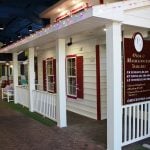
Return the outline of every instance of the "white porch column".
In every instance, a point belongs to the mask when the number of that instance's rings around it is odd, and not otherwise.
[[[66,119],[66,90],[65,73],[65,50],[66,52],[65,45],[65,39],[58,39],[56,45],[56,71],[57,81],[56,79],[57,83],[57,96],[56,109],[57,125],[60,127],[65,127],[67,126]]]
[[[18,84],[18,55],[15,51],[15,53],[13,53],[13,77],[14,91],[14,103],[17,104],[17,96],[16,87]]]
[[[35,90],[35,77],[34,62],[34,48],[32,47],[30,48],[29,49],[29,54],[28,58],[29,60],[28,73],[28,77],[29,91],[30,106],[30,111],[33,112],[33,100],[32,91]]]
[[[106,35],[106,48],[107,68],[107,149],[110,150],[121,150],[122,134],[122,111],[121,107],[122,103],[122,75],[121,56],[121,23],[117,22],[112,22],[105,27],[107,28]]]

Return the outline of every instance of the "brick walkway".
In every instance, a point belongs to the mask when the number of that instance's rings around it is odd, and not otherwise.
[[[0,102],[0,150],[104,150],[106,138],[106,137],[101,135],[106,135],[104,129],[106,126],[106,122],[104,121],[101,123],[97,121],[80,116],[73,113],[69,113],[69,118],[73,118],[68,121],[68,127],[66,128],[61,129],[55,126],[53,127],[49,127],[42,124],[34,120],[23,115],[22,114],[11,109],[6,107],[3,102]],[[102,129],[100,134],[100,128]]]

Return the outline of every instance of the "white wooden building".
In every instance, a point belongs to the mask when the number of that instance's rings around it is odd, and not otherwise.
[[[108,150],[121,150],[122,145],[123,146],[145,138],[150,137],[150,118],[148,114],[150,111],[150,101],[126,105],[123,105],[122,68],[123,68],[122,61],[123,63],[122,45],[124,38],[132,38],[134,33],[139,32],[142,34],[144,39],[149,39],[150,21],[150,0],[129,0],[117,2],[112,0],[105,4],[98,4],[102,1],[96,0],[86,1],[81,10],[74,7],[76,5],[68,1],[62,1],[41,14],[43,17],[50,18],[54,21],[51,25],[33,34],[26,38],[0,50],[2,52],[13,52],[13,57],[15,98],[15,103],[19,103],[30,108],[30,111],[35,111],[56,121],[59,127],[66,127],[66,109],[85,116],[95,119],[107,119],[107,146]],[[28,86],[24,87],[18,86],[18,65],[17,58],[18,52],[27,49],[29,50],[28,59]],[[141,132],[141,128],[136,129],[131,128],[132,121],[126,121],[128,117],[131,118],[138,118],[139,122],[133,121],[134,126],[140,122],[143,127],[143,134],[135,134]],[[61,14],[57,10],[66,4],[70,14]],[[35,72],[38,77],[38,90],[35,89]],[[34,63],[34,57],[37,56],[37,71],[35,71]],[[147,112],[143,110],[146,108]]]

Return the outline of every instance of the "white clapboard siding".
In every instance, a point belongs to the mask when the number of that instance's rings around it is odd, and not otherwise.
[[[67,55],[77,54],[75,55],[80,56],[81,56],[81,52],[77,51],[78,48],[79,50],[82,46],[82,54],[84,61],[83,65],[84,82],[83,80],[84,90],[84,99],[68,99],[67,102],[67,109],[73,112],[86,116],[91,118],[96,119],[97,115],[97,108],[96,103],[97,105],[96,98],[96,52],[95,54],[96,39],[89,39],[91,40],[86,40],[79,43],[76,43],[67,49]]]
[[[95,102],[97,98],[93,95],[87,94],[85,96],[84,94],[84,99],[87,100],[94,101]]]
[[[96,91],[96,88],[95,83],[91,83],[85,82],[84,84],[84,88],[87,87],[85,88],[95,89]]]
[[[84,74],[85,76],[96,77],[96,71],[90,70],[86,71],[88,70],[84,70]]]
[[[96,69],[95,64],[84,64],[84,70],[87,71],[96,71]]]
[[[92,105],[89,106],[84,103],[82,104],[81,100],[79,103],[79,101],[73,102],[75,101],[69,101],[68,99],[67,104],[67,109],[76,113],[86,116],[91,118],[96,119],[95,111],[95,107],[97,106],[90,106]]]
[[[100,87],[101,103],[101,119],[106,119],[107,117],[107,101],[106,96],[107,98],[106,93],[107,95],[106,88],[106,49],[105,45],[100,45]]]
[[[87,58],[84,58],[84,65],[95,65],[96,67],[96,61],[94,59],[90,58],[91,59]]]
[[[95,95],[96,97],[96,92],[95,91],[97,90],[93,89],[85,88],[84,90],[84,94],[85,94]]]
[[[96,86],[96,78],[87,76],[84,76],[84,83],[95,83]]]

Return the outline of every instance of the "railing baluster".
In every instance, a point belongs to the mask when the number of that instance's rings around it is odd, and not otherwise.
[[[146,135],[147,123],[147,104],[144,104],[144,137]]]
[[[135,106],[133,106],[133,128],[132,126],[133,132],[132,139],[135,139],[135,128],[136,130],[135,125],[135,119],[136,121],[135,114]]]
[[[143,136],[143,103],[141,106],[141,113],[140,111],[141,119],[141,125],[140,132],[140,136]]]
[[[148,116],[148,134],[150,137],[150,103],[148,103],[148,114],[147,112]]]
[[[129,127],[128,134],[128,140],[131,140],[131,108],[133,107],[128,107],[129,109],[129,115],[128,116],[129,122],[128,125],[129,123],[128,127],[129,125],[128,129]]]
[[[124,108],[124,115],[125,113],[124,117],[125,119],[124,126],[124,140],[126,143],[127,139],[127,108]]]

